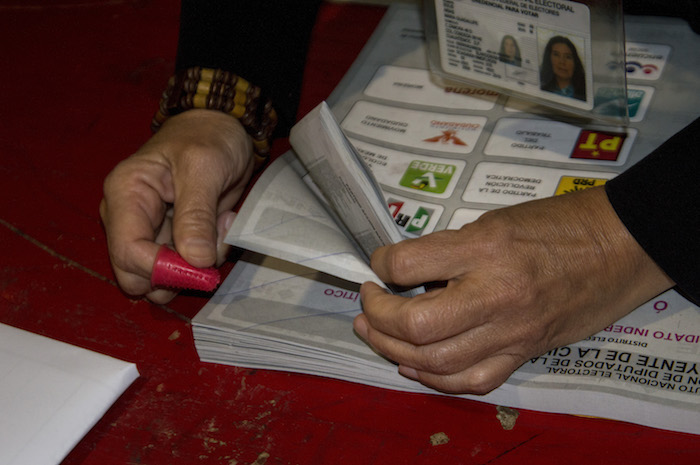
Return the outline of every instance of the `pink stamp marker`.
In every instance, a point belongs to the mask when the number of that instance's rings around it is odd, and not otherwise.
[[[196,268],[188,263],[175,251],[171,249],[166,245],[162,245],[159,250],[152,270],[151,281],[152,287],[161,287],[183,289],[197,290],[209,292],[214,290],[222,280],[219,271],[215,268]]]

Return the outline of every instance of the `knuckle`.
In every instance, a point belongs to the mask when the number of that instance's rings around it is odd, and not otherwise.
[[[474,368],[470,372],[465,380],[466,391],[474,394],[481,395],[487,394],[496,388],[500,384],[498,379],[495,378],[489,370],[478,368]]]
[[[196,201],[196,199],[189,199],[195,201],[190,201],[184,206],[175,206],[175,213],[179,227],[188,232],[188,234],[207,235],[215,226],[215,219],[214,212],[204,206],[204,202]]]
[[[103,192],[105,196],[116,189],[119,189],[123,182],[122,180],[123,174],[125,170],[123,167],[124,162],[119,162],[113,169],[105,178],[103,185]]]
[[[478,237],[473,241],[478,244],[480,252],[486,256],[495,258],[503,255],[505,251],[512,249],[513,245],[517,243],[517,232],[512,224],[501,210],[492,210],[483,214],[477,221],[479,227],[477,230]]]
[[[416,345],[424,345],[430,342],[431,332],[431,327],[432,319],[426,310],[422,308],[415,308],[405,309],[404,328],[404,333],[407,338],[407,341]]]
[[[406,282],[406,278],[409,271],[412,268],[414,260],[414,256],[411,250],[404,241],[399,243],[388,249],[386,256],[387,268],[388,275],[392,283],[401,284]]]
[[[133,272],[133,266],[131,265],[129,245],[120,241],[114,241],[116,243],[110,244],[110,258],[113,268],[129,273]],[[122,281],[126,281],[123,278]]]
[[[105,223],[108,217],[108,209],[107,202],[105,198],[104,198],[100,201],[99,208],[99,214],[101,219],[103,223]]]
[[[450,362],[451,359],[444,349],[430,349],[423,352],[425,371],[437,375],[444,376],[453,374],[455,370],[453,363]]]
[[[135,297],[141,296],[150,290],[150,281],[146,278],[134,274],[126,271],[115,268],[114,271],[119,287],[124,294]]]
[[[473,369],[465,373],[454,374],[446,373],[437,373],[428,375],[423,378],[426,384],[442,392],[453,394],[462,394],[485,395],[497,388],[500,384],[500,380],[493,377],[485,370]]]
[[[140,297],[144,295],[148,291],[148,287],[130,282],[123,282],[119,281],[119,286],[123,293],[131,297]]]
[[[103,194],[105,199],[122,198],[126,195],[130,195],[143,196],[152,190],[154,186],[159,186],[166,168],[162,164],[138,157],[133,157],[125,160],[116,165],[110,173],[105,178],[103,185]]]

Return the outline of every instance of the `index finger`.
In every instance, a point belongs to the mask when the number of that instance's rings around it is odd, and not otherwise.
[[[429,234],[416,239],[407,239],[395,244],[378,248],[374,252],[371,257],[371,267],[382,281],[403,286],[417,286],[427,282],[446,281],[464,273],[470,265],[465,247],[468,242],[462,238],[459,231],[451,230],[447,230]]]
[[[465,306],[458,303],[450,303],[450,299],[444,299],[446,289],[436,289],[414,297],[408,298],[395,295],[389,293],[374,283],[368,282],[363,284],[360,290],[364,314],[372,328],[398,339],[417,345],[425,345],[448,338],[456,334],[467,330],[479,323],[470,318],[471,312],[464,311]]]
[[[116,272],[130,273],[145,278],[149,277],[158,246],[154,241],[157,232],[161,226],[165,213],[166,206],[161,194],[155,187],[137,176],[135,180],[131,173],[122,173],[123,169],[117,168],[105,181],[105,194],[100,207],[100,212],[105,228],[111,260]]]

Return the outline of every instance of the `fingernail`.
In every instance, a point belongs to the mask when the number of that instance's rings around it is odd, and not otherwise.
[[[220,215],[217,221],[217,249],[224,243],[224,240],[236,216],[236,212],[225,212]]]
[[[236,216],[236,212],[229,212],[225,218],[224,227],[225,230],[224,233],[227,233],[231,226]]]
[[[368,328],[367,323],[362,315],[360,315],[354,319],[353,324],[354,329],[361,338],[366,340],[368,333]]]
[[[212,243],[204,239],[196,238],[188,239],[184,244],[178,244],[178,249],[182,251],[191,260],[211,263],[213,258],[215,259],[215,250]]]

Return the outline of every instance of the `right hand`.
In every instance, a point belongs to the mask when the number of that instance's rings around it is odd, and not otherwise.
[[[376,249],[371,258],[372,268],[384,282],[411,287],[427,282],[446,282],[444,286],[411,298],[393,295],[371,282],[361,285],[363,313],[355,318],[356,332],[377,351],[398,364],[400,374],[443,392],[484,394],[500,385],[522,364],[552,349],[576,342],[603,329],[655,296],[672,287],[674,283],[641,247],[621,222],[601,186],[573,193],[528,202],[487,212],[476,221],[457,230],[441,231]]]
[[[132,296],[143,296],[156,303],[166,303],[176,295],[176,291],[165,289],[152,289],[150,281],[151,272],[160,243],[171,243],[180,255],[192,266],[205,268],[223,263],[227,249],[222,240],[235,215],[232,209],[240,198],[252,174],[253,168],[252,141],[238,120],[226,114],[210,110],[189,110],[167,120],[156,134],[135,153],[118,164],[106,178],[104,184],[104,196],[100,205],[100,214],[105,227],[111,263],[117,280],[123,291]]]

